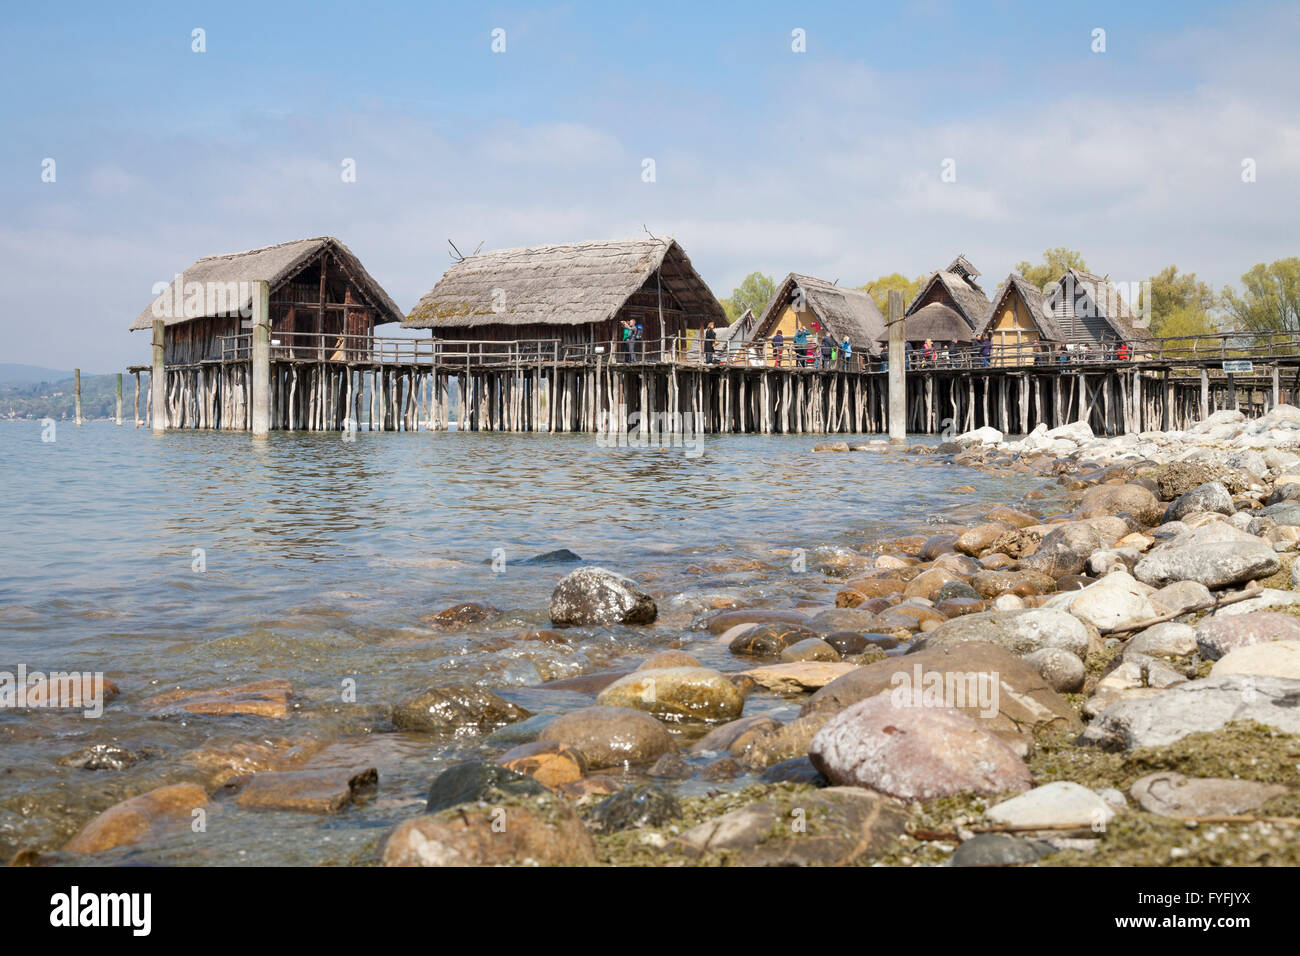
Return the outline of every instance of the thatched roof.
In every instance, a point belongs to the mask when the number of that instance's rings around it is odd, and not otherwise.
[[[423,296],[403,323],[406,328],[459,328],[498,324],[515,325],[580,325],[612,320],[629,299],[658,271],[664,288],[669,289],[688,314],[723,325],[727,323],[725,311],[675,240],[648,237],[489,251],[472,255],[451,266],[430,292]]]
[[[938,271],[929,278],[908,308],[908,314],[922,307],[935,284],[939,283],[947,292],[970,329],[976,329],[984,319],[989,303],[987,295],[974,279],[981,273],[963,256],[958,256],[946,269]]]
[[[1042,292],[1019,273],[1012,272],[999,286],[985,315],[976,332],[978,338],[990,332],[996,316],[1002,309],[1005,298],[1013,292],[1021,298],[1038,330],[1041,339],[1048,342],[1063,343],[1066,339],[1064,332],[1057,320],[1048,309]]]
[[[1045,307],[1050,311],[1062,295],[1066,294],[1072,284],[1075,290],[1084,291],[1093,303],[1097,315],[1104,319],[1118,338],[1132,342],[1148,339],[1148,332],[1137,325],[1139,319],[1108,279],[1079,269],[1069,269],[1059,280],[1045,302]]]
[[[841,287],[817,278],[791,273],[785,279],[763,312],[754,338],[765,338],[771,334],[781,314],[790,303],[797,289],[802,291],[806,305],[839,342],[848,337],[854,349],[862,349],[873,354],[879,354],[878,340],[885,327],[885,319],[871,295],[863,290]]]
[[[137,317],[131,326],[132,330],[151,329],[154,318],[161,318],[169,326],[217,315],[233,314],[251,309],[252,291],[245,284],[260,281],[269,281],[272,290],[326,253],[332,253],[343,266],[348,276],[377,309],[376,323],[399,322],[403,317],[401,311],[350,250],[337,238],[327,236],[298,240],[241,252],[203,257],[189,267]],[[191,309],[186,305],[178,315],[174,306],[176,302],[186,303],[185,288],[200,283],[205,290],[220,289],[223,309]],[[226,289],[238,290],[234,296],[224,296]],[[214,298],[205,292],[204,301],[210,304]],[[207,314],[188,314],[192,311],[201,311]]]
[[[928,339],[936,343],[945,343],[953,341],[964,343],[972,341],[973,336],[972,329],[956,311],[942,303],[932,302],[904,318],[904,337],[907,342],[923,342]],[[878,341],[887,343],[888,337],[887,330],[879,337]]]

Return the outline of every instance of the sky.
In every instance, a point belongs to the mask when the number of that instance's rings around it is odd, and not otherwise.
[[[1257,263],[1300,254],[1300,4],[1263,3],[761,3],[334,3],[312,2],[10,5],[0,37],[0,267],[8,293],[0,361],[105,372],[148,361],[149,333],[126,331],[161,283],[200,257],[319,235],[338,236],[407,312],[450,265],[449,240],[463,251],[656,234],[675,236],[719,298],[755,269],[779,279],[793,271],[856,286],[888,273],[927,274],[965,253],[990,294],[1016,263],[1059,245],[1080,250],[1093,271],[1134,283],[1171,264],[1222,287]]]

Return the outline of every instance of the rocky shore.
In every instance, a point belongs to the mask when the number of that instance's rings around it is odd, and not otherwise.
[[[1023,498],[980,508],[977,520],[938,524],[814,557],[805,573],[818,580],[798,606],[722,606],[698,615],[666,648],[631,665],[542,685],[574,706],[535,712],[504,689],[449,681],[414,690],[375,719],[403,733],[481,740],[481,759],[460,762],[432,778],[424,807],[387,830],[370,861],[391,865],[651,865],[882,864],[897,865],[1300,864],[1300,567],[1300,409],[1281,405],[1257,420],[1224,410],[1186,431],[1098,438],[1080,423],[1008,441],[990,428],[902,451],[919,465],[964,466],[1043,481]],[[374,767],[261,761],[231,758],[201,781],[179,780],[126,800],[83,822],[63,847],[21,850],[17,863],[58,863],[121,846],[148,845],[205,813],[275,809],[337,815],[384,794]],[[584,565],[557,576],[546,628],[519,633],[515,640],[564,643],[574,630],[654,627],[664,600],[614,570]],[[280,680],[233,687],[173,690],[152,699],[160,713],[244,714],[272,721],[292,714],[293,689]],[[497,613],[487,605],[462,603],[432,616],[432,627],[471,631]],[[899,454],[882,443],[827,442],[817,452]]]

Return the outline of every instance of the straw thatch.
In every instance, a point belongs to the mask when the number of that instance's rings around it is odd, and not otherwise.
[[[970,330],[977,329],[984,320],[989,304],[988,296],[975,280],[980,274],[964,256],[959,255],[947,267],[932,274],[909,306],[906,314],[910,314],[944,297],[936,291],[936,286],[941,287],[954,308],[965,321]]]
[[[933,302],[906,316],[904,320],[904,339],[914,343],[930,340],[936,343],[956,342],[967,343],[972,341],[973,333],[971,328],[958,312],[940,302]],[[885,331],[877,340],[883,343],[888,341],[888,335]]]
[[[992,331],[992,327],[997,315],[1002,311],[1006,297],[1014,293],[1020,297],[1037,329],[1041,340],[1053,343],[1064,343],[1066,339],[1063,329],[1046,305],[1043,293],[1023,276],[1013,271],[998,287],[984,318],[977,329],[976,336],[981,338]]]
[[[688,314],[697,317],[701,326],[710,319],[721,325],[727,324],[725,310],[693,267],[679,244],[673,239],[642,238],[499,250],[471,255],[451,266],[430,292],[420,300],[402,325],[408,328],[465,328],[489,325],[583,325],[611,321],[634,294],[658,272],[664,289],[669,289]]]
[[[1097,331],[1128,342],[1139,342],[1148,338],[1148,334],[1138,325],[1139,319],[1108,279],[1079,269],[1069,269],[1059,280],[1045,300],[1045,308],[1059,318],[1063,314],[1070,314],[1067,304],[1073,293],[1075,309],[1080,297],[1085,295],[1091,304],[1090,311],[1105,324]]]
[[[246,314],[251,307],[252,292],[248,284],[257,281],[268,281],[273,296],[278,287],[325,254],[332,254],[346,274],[377,311],[375,323],[400,322],[403,317],[399,308],[347,247],[337,238],[326,236],[292,241],[242,252],[210,256],[200,259],[188,268],[137,317],[131,326],[132,330],[150,329],[155,318],[161,318],[167,326],[221,315]],[[186,301],[185,290],[197,282],[206,290],[217,288],[234,290],[237,294],[220,297],[225,310],[202,315],[176,314],[173,303]]]
[[[879,354],[879,339],[886,327],[885,319],[871,295],[863,290],[839,287],[829,282],[812,277],[791,273],[785,279],[765,309],[755,334],[755,338],[765,338],[771,335],[782,313],[791,302],[797,289],[802,291],[805,305],[838,342],[847,337],[854,348],[867,351],[874,355]]]

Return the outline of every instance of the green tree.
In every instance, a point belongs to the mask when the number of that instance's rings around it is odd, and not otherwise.
[[[1219,298],[1210,284],[1200,281],[1194,273],[1179,274],[1176,265],[1171,265],[1150,278],[1150,295],[1149,310],[1152,334],[1159,336],[1190,335],[1218,329],[1220,323],[1212,314],[1219,304]],[[1138,305],[1144,311],[1149,304],[1142,300]]]
[[[881,277],[860,287],[869,292],[884,315],[888,313],[888,298],[890,290],[899,289],[903,294],[905,310],[918,295],[929,276],[919,276],[911,280],[907,279],[903,274],[897,272]]]
[[[1180,341],[1168,343],[1170,347],[1181,350],[1195,346],[1199,348],[1213,348],[1219,344],[1219,340],[1211,337],[1223,331],[1216,317],[1206,309],[1194,304],[1179,304],[1165,312],[1157,328],[1153,318],[1153,334],[1162,338],[1190,339],[1194,341]]]
[[[756,317],[761,316],[768,303],[776,293],[775,281],[770,277],[759,272],[753,272],[742,281],[729,298],[721,300],[727,315],[729,322],[734,322],[748,309],[752,309]]]
[[[1244,331],[1271,331],[1300,332],[1300,258],[1292,257],[1277,260],[1269,264],[1258,263],[1242,276],[1243,289],[1239,296],[1231,286],[1224,287],[1223,297],[1226,310],[1236,323],[1237,329]]]
[[[1069,269],[1073,268],[1087,271],[1087,266],[1080,252],[1063,247],[1057,247],[1043,252],[1043,263],[1036,265],[1026,260],[1017,263],[1015,270],[1040,289],[1057,280]]]

